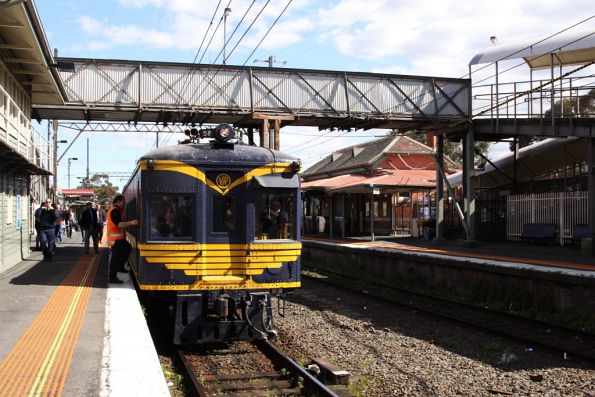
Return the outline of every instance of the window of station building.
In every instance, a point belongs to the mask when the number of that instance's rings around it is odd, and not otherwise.
[[[150,212],[151,226],[149,235],[149,239],[153,240],[158,239],[190,239],[193,235],[193,196],[189,195],[159,194],[150,196]]]
[[[295,239],[295,222],[296,218],[295,209],[295,190],[291,189],[273,189],[261,188],[257,193],[255,198],[256,230],[255,240],[280,239]]]
[[[236,218],[235,201],[233,197],[229,196],[222,196],[217,195],[213,196],[212,215],[212,231],[216,233],[228,233],[236,230]]]

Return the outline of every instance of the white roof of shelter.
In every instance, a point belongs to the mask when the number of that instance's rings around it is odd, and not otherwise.
[[[592,29],[560,34],[554,36],[512,44],[493,46],[475,55],[468,64],[475,65],[513,59],[523,58],[531,68],[535,69],[551,67],[551,59],[550,54],[554,54],[553,61],[554,66],[584,64],[595,60],[595,30]]]
[[[585,162],[587,158],[587,146],[583,138],[550,138],[520,149],[518,155],[518,174],[520,183],[530,181],[536,176],[543,175],[551,171],[564,168],[564,166]],[[510,184],[514,169],[514,154],[512,152],[492,161],[493,165],[486,163],[483,171],[475,171],[476,186],[482,188],[491,188]],[[458,172],[447,177],[449,183],[453,186],[462,184],[462,172]],[[504,176],[498,169],[506,173],[509,177]]]

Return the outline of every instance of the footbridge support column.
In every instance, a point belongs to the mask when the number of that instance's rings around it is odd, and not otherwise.
[[[469,127],[463,139],[463,177],[464,199],[464,204],[465,220],[467,225],[466,232],[465,243],[469,245],[473,245],[476,239],[475,230],[475,218],[476,214],[475,207],[475,191],[473,175],[474,173],[474,138],[473,129]]]
[[[588,212],[589,232],[590,236],[581,240],[581,254],[588,256],[595,256],[595,138],[587,138],[588,146],[588,155],[587,159],[588,171]]]
[[[291,121],[295,120],[295,116],[291,115],[283,115],[261,114],[252,114],[252,120],[262,120],[262,127],[260,131],[260,146],[276,150],[280,150],[280,130],[282,121]],[[274,128],[270,129],[270,124],[271,120],[274,124]]]

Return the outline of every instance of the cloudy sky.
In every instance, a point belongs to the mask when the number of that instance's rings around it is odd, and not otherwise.
[[[243,65],[265,65],[253,60],[263,60],[273,55],[285,67],[455,77],[467,76],[469,60],[477,53],[491,46],[489,36],[497,36],[497,45],[541,38],[571,27],[570,31],[577,30],[595,30],[595,7],[592,0],[565,2],[558,0],[475,1],[435,0],[402,1],[397,0],[277,0],[182,0],[36,0],[36,4],[51,47],[59,49],[60,56],[178,62],[193,62],[217,5],[221,4],[213,26],[220,21],[223,7],[229,6],[232,11],[227,20],[228,38],[244,16],[244,20],[227,46],[228,64]],[[67,155],[86,160],[86,137],[90,138],[91,150],[90,171],[130,172],[134,169],[136,158],[152,148],[155,138],[141,134],[117,135],[96,133],[81,136]],[[301,158],[309,166],[327,152],[386,134],[383,130],[360,131],[348,135],[286,126],[282,131],[281,149]],[[219,28],[207,49],[198,56],[197,62],[221,64],[223,33]],[[75,176],[84,176],[85,160],[72,163],[73,186]],[[528,69],[521,67],[512,71],[510,79],[528,79]],[[287,8],[269,34],[254,53],[250,55],[264,35],[288,4]],[[66,165],[61,164],[60,185],[67,186]],[[240,36],[259,12],[260,15],[246,36],[238,43]],[[73,139],[75,133],[62,129],[60,139]],[[501,153],[497,147],[491,151],[494,156]],[[173,144],[179,138],[171,137],[168,144]]]

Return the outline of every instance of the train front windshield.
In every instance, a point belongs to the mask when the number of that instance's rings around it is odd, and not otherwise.
[[[278,189],[262,188],[257,191],[255,198],[256,232],[255,238],[258,240],[277,239],[295,239],[295,232],[296,218],[295,209],[296,189]]]

